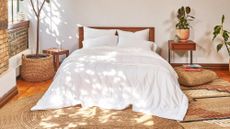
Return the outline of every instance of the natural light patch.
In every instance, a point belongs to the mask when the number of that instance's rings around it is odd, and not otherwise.
[[[52,96],[54,97],[50,99],[49,102],[50,103],[53,105],[60,105],[63,101],[63,100],[62,96],[58,96],[64,93],[60,93],[62,92],[59,90],[54,91],[56,92],[56,95]],[[64,91],[63,90],[63,92],[64,92]]]
[[[114,76],[116,74],[116,70],[112,69],[109,71],[104,71],[103,74],[105,76]]]
[[[59,110],[54,111],[54,114],[63,115],[67,115],[67,113],[65,113],[63,109],[59,109]]]
[[[52,119],[54,117],[50,115],[50,116],[47,117],[42,119],[42,121],[48,121]]]
[[[214,124],[218,125],[222,127],[230,127],[230,120],[228,119],[222,119],[224,120],[219,120],[205,121],[205,122],[210,124]]]
[[[137,123],[143,123],[143,125],[149,126],[153,126],[154,125],[154,121],[152,120],[152,116],[150,115],[144,115],[144,116],[136,118],[135,119]]]
[[[90,75],[95,75],[95,72],[91,70],[87,69],[89,70],[86,70],[86,73]]]
[[[99,83],[94,83],[96,84],[92,84],[92,87],[95,89],[101,89],[101,84]]]
[[[96,107],[92,107],[94,108],[82,108],[78,110],[80,111],[75,114],[70,116],[78,116],[79,115],[83,117],[90,118],[95,116],[96,114]]]
[[[91,84],[90,80],[88,79],[83,80],[88,84]]]
[[[50,123],[44,122],[40,122],[42,123],[38,124],[44,128],[52,128],[60,126],[58,125],[60,124],[54,123],[48,122]]]
[[[73,128],[77,127],[77,124],[71,123],[70,123],[67,125],[68,126],[63,129]]]
[[[70,39],[73,39],[73,37],[71,36],[67,37]]]
[[[108,121],[112,115],[113,114],[108,114],[104,115],[100,117],[99,118],[100,123],[104,123],[108,122]]]
[[[113,81],[114,83],[118,83],[122,80],[118,77],[114,77]]]
[[[88,95],[88,92],[85,90],[81,90],[80,92],[82,96],[87,95]]]
[[[66,83],[69,83],[71,81],[71,77],[69,76],[67,76],[66,79]]]

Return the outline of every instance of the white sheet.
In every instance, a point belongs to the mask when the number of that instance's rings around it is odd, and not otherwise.
[[[119,110],[127,107],[131,104],[133,108],[133,111],[154,115],[165,118],[179,120],[183,120],[188,107],[188,102],[187,98],[180,89],[177,79],[177,75],[170,65],[156,53],[149,51],[144,51],[136,49],[126,49],[107,47],[101,47],[99,48],[83,49],[73,52],[62,64],[56,75],[54,80],[46,93],[31,110],[40,110],[55,109],[72,106],[80,104],[84,107],[88,107],[97,106],[106,109],[115,109]]]

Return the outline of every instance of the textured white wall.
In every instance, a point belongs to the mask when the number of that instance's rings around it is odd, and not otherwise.
[[[16,87],[16,77],[19,75],[18,70],[19,72],[19,67],[21,64],[21,60],[22,54],[29,54],[32,52],[28,49],[10,58],[9,63],[9,69],[7,71],[0,75],[0,98],[4,96],[6,94],[12,89],[15,87]]]
[[[218,54],[215,49],[215,44],[211,42],[212,36],[212,32],[213,26],[219,23],[222,14],[226,14],[226,26],[230,31],[230,0],[51,0],[51,5],[46,5],[43,11],[43,14],[41,30],[41,48],[44,49],[51,47],[57,47],[58,42],[62,44],[63,48],[67,48],[73,51],[78,47],[77,40],[77,24],[93,26],[154,26],[156,29],[156,42],[162,50],[161,55],[167,60],[167,40],[173,38],[175,29],[175,22],[176,10],[183,5],[189,5],[193,10],[193,14],[196,18],[195,22],[192,23],[193,28],[192,29],[191,39],[198,43],[198,49],[194,54],[194,61],[201,63],[227,63],[229,58],[226,50],[224,49]],[[35,24],[33,14],[28,2],[24,8],[25,12],[29,12],[28,18],[32,19],[31,36],[30,41],[33,49],[34,43],[34,34]],[[174,61],[179,62],[186,62],[190,60],[182,53],[173,54]]]

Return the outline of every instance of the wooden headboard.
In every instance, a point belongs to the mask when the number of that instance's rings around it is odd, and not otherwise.
[[[154,43],[155,39],[155,28],[153,27],[91,27],[89,28],[102,29],[118,29],[126,31],[134,32],[146,29],[147,29],[151,30],[149,32],[149,41],[153,41]],[[83,43],[82,42],[84,39],[84,28],[82,27],[77,28],[80,30],[78,30],[79,32],[79,48],[82,48],[83,47]]]

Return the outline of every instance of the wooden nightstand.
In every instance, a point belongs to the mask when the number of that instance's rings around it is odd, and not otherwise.
[[[173,41],[174,40],[169,40],[168,43],[168,62],[171,63],[171,50],[176,51],[190,51],[190,64],[194,63],[193,62],[193,51],[197,50],[196,49],[196,43],[194,41],[190,40],[189,40],[185,42],[179,42],[181,41],[177,42]]]
[[[59,57],[61,55],[66,55],[67,58],[69,55],[69,50],[61,49],[53,48],[49,48],[51,49],[43,50],[43,53],[45,53],[53,55],[54,61],[55,70],[57,70],[58,69],[60,64]]]

